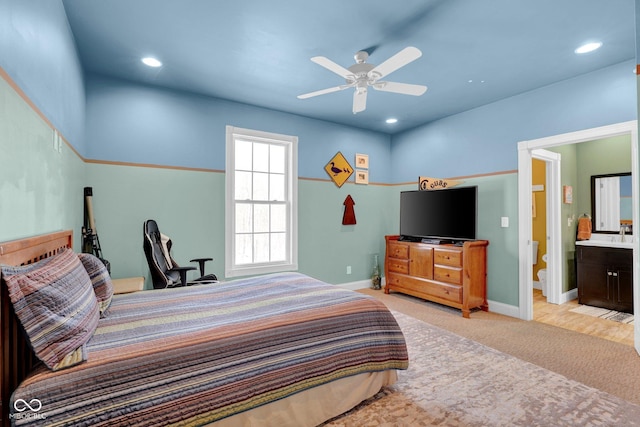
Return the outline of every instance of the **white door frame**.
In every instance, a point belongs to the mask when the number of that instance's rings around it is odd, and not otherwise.
[[[634,224],[640,224],[638,204],[638,182],[639,176],[638,163],[638,122],[635,120],[616,124],[526,141],[518,142],[518,189],[519,241],[518,245],[519,255],[519,318],[526,320],[533,320],[533,270],[531,249],[532,231],[531,211],[532,207],[531,196],[532,183],[531,172],[532,168],[531,161],[534,156],[534,150],[601,139],[621,135],[631,135],[631,153],[633,181],[632,185],[633,207],[632,219]],[[634,233],[635,237],[633,247],[633,272],[634,312],[640,313],[640,247],[638,243],[640,239],[640,226]],[[562,248],[559,229],[562,220],[559,213],[554,216],[553,222],[557,222],[558,230],[553,232],[548,229],[548,233],[551,237],[547,251],[548,256],[553,253],[552,262],[557,262],[554,274],[561,273],[561,268],[559,260]],[[640,354],[640,322],[635,322],[634,337],[636,351]],[[549,280],[552,290],[552,299],[561,295],[555,294],[556,288],[560,286],[561,280]],[[555,183],[547,183],[548,187],[560,185]],[[559,206],[559,197],[554,198]]]
[[[545,161],[546,165],[546,233],[547,275],[547,300],[549,303],[560,304],[565,301],[562,300],[562,282],[563,274],[562,251],[557,249],[562,247],[561,222],[561,206],[560,202],[561,194],[561,154],[543,149],[535,149],[531,151],[531,157]]]

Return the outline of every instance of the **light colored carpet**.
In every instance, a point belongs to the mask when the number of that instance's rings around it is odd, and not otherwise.
[[[458,310],[453,310],[440,305],[398,293],[385,294],[381,291],[365,289],[358,291],[378,298],[391,309],[467,338],[565,376],[571,379],[611,394],[640,406],[640,357],[633,347],[539,322],[522,320],[489,312],[476,311],[471,313],[471,319],[464,319]]]
[[[407,339],[410,358],[410,370],[400,371],[398,382],[342,416],[329,422],[326,426],[425,426],[429,425],[452,426],[629,426],[640,425],[640,407],[614,396],[458,335],[449,332],[401,313],[393,312]]]
[[[579,306],[568,311],[577,313],[610,320],[615,321],[621,323],[630,324],[634,324],[634,315],[629,313],[620,312],[603,308],[586,305],[579,305]]]

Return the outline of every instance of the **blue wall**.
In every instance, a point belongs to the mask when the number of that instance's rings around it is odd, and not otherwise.
[[[61,1],[41,1],[4,0],[0,2],[0,66],[43,113],[47,118],[82,154],[85,150],[84,130],[85,122],[85,97],[82,68],[76,52],[73,36],[69,28],[64,8]]]
[[[390,135],[357,129],[271,110],[199,95],[133,84],[126,81],[92,75],[87,77],[87,136],[88,144],[87,157],[92,159],[220,170],[225,169],[225,126],[229,125],[276,133],[299,136],[299,173],[301,177],[326,179],[327,175],[323,168],[336,152],[341,151],[352,164],[355,153],[367,153],[370,158],[370,182],[389,182],[390,170],[385,166],[390,154]]]
[[[491,173],[517,169],[517,142],[544,137],[636,119],[636,77],[632,72],[635,66],[634,61],[629,61],[493,103],[422,126],[393,137],[391,157],[392,183],[413,181],[420,175],[439,177],[451,177]]]
[[[84,151],[85,101],[83,74],[62,3],[58,1],[44,1],[0,0],[0,77],[7,76],[0,86],[0,157],[3,163],[0,172],[0,242],[62,229],[74,229],[74,243],[78,248],[82,214],[82,188],[85,177],[85,163],[64,143],[58,151],[53,149],[53,128],[57,129],[78,151]],[[33,105],[45,118],[35,113]]]

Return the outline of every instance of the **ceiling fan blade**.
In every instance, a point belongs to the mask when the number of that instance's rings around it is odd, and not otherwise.
[[[376,90],[403,94],[408,95],[419,96],[425,93],[428,87],[422,85],[408,84],[404,83],[392,82],[379,82],[381,81],[375,83],[372,87]]]
[[[365,89],[363,90],[355,90],[353,98],[353,114],[357,114],[357,113],[365,110],[366,108],[367,90]]]
[[[305,99],[321,95],[335,92],[343,90],[348,88],[352,86],[348,85],[340,85],[342,86],[338,86],[320,90],[300,95],[297,96],[298,99]]]
[[[317,56],[312,58],[311,57],[311,61],[337,74],[346,79],[350,79],[348,78],[354,75],[348,70],[340,65],[325,57],[321,56]]]
[[[407,47],[391,57],[381,64],[377,66],[369,72],[369,75],[376,75],[377,78],[382,78],[422,56],[421,52],[418,48],[409,46],[411,47]]]

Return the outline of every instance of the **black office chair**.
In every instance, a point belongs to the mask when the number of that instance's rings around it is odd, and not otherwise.
[[[155,220],[148,220],[144,222],[143,229],[144,240],[143,245],[145,253],[151,274],[154,288],[159,289],[196,284],[214,283],[218,280],[216,274],[211,274],[205,275],[205,263],[213,258],[199,258],[189,261],[198,263],[201,277],[189,282],[187,280],[187,272],[197,268],[192,266],[188,267],[180,267],[171,256],[170,252],[172,244],[171,239],[161,234]]]

